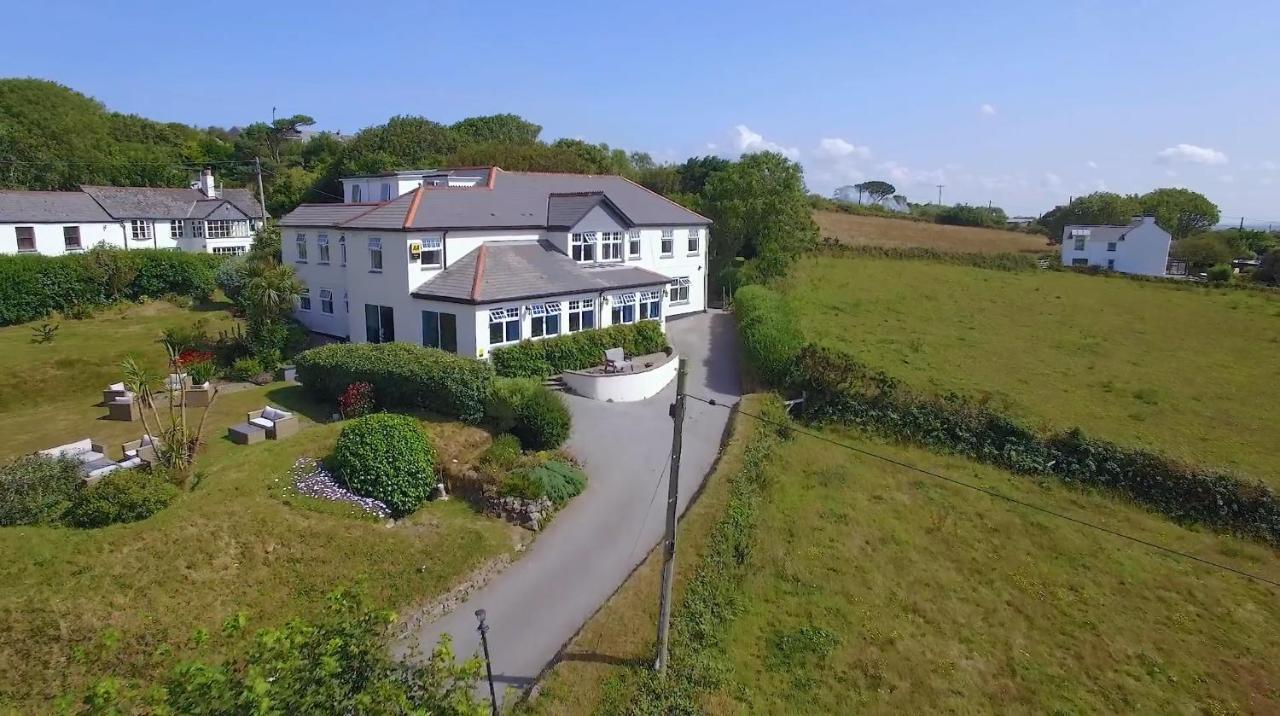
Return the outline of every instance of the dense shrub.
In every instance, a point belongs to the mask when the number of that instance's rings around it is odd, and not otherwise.
[[[349,384],[368,381],[373,387],[376,400],[384,407],[418,407],[477,424],[484,419],[485,402],[489,395],[493,380],[493,368],[487,363],[434,349],[398,342],[379,344],[332,344],[312,349],[297,356],[296,363],[299,379],[310,393],[320,399],[334,401]]]
[[[162,472],[134,469],[112,471],[95,483],[77,492],[63,516],[63,522],[70,526],[84,528],[98,528],[112,524],[134,522],[145,519],[165,508],[178,496],[178,488],[166,480]]]
[[[262,364],[258,359],[248,357],[235,360],[228,372],[228,377],[237,381],[250,381],[256,378],[264,372],[264,368]]]
[[[536,341],[524,341],[513,346],[495,349],[490,353],[497,375],[508,377],[535,377],[542,378],[568,370],[579,370],[604,364],[604,350],[621,347],[628,356],[663,352],[669,345],[660,325],[655,321],[642,321],[638,323],[611,326],[601,329],[587,330]]]
[[[98,248],[87,252],[57,256],[31,255],[0,255],[0,326],[40,319],[53,313],[106,304],[119,299],[160,298],[172,293],[205,300],[215,287],[214,272],[221,259],[212,255],[164,250],[144,249],[125,252],[117,249]]]
[[[516,421],[511,431],[520,441],[524,448],[530,450],[545,450],[557,448],[568,439],[571,425],[570,413],[561,396],[540,385],[537,390],[527,396],[525,400],[516,407]]]
[[[1206,274],[1209,281],[1215,283],[1227,283],[1232,279],[1234,272],[1232,266],[1228,264],[1219,264],[1209,268]]]
[[[503,497],[513,497],[526,500],[535,500],[545,496],[545,488],[541,482],[533,478],[529,471],[523,470],[504,475],[498,485],[498,494]]]
[[[75,494],[81,482],[80,464],[71,459],[36,456],[28,456],[16,460],[0,468],[0,526],[46,523],[56,522]]]
[[[239,304],[239,300],[248,282],[249,278],[245,269],[246,265],[246,259],[242,257],[228,259],[222,262],[215,272],[215,283],[231,302]]]
[[[522,449],[519,439],[509,433],[498,435],[481,456],[479,461],[482,466],[500,471],[505,471],[514,468],[521,456]]]
[[[789,382],[794,360],[804,342],[798,323],[786,307],[784,297],[771,289],[756,284],[739,289],[734,300],[734,312],[738,320],[742,341],[742,349],[749,363],[765,381],[773,385],[786,386]]]
[[[972,206],[964,204],[957,204],[952,206],[944,207],[937,212],[935,221],[940,224],[979,227],[1004,227],[1004,211],[990,209],[986,207]]]
[[[372,413],[376,406],[373,394],[373,388],[368,382],[358,382],[350,385],[343,391],[338,400],[339,411],[344,418],[356,418]]]
[[[428,498],[434,484],[435,452],[422,425],[410,416],[381,413],[353,419],[342,430],[335,446],[333,464],[338,476],[348,488],[357,493],[381,501],[398,517],[412,512]]]
[[[526,402],[532,394],[545,388],[540,379],[534,378],[516,378],[496,377],[493,382],[492,389],[486,401],[485,409],[487,421],[496,432],[503,433],[511,431],[516,424],[518,408]]]
[[[549,498],[556,506],[562,506],[582,492],[586,484],[586,474],[576,466],[560,460],[549,460],[528,470],[528,478],[540,485],[542,496]]]

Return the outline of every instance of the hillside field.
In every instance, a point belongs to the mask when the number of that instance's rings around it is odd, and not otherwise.
[[[1124,444],[1148,447],[1199,464],[1227,468],[1280,486],[1280,422],[1275,418],[1280,393],[1280,299],[1247,291],[1191,289],[1060,272],[1003,272],[922,261],[822,257],[802,260],[783,288],[799,314],[803,330],[810,339],[849,350],[861,360],[917,387],[941,392],[954,391],[983,399],[1034,424],[1058,429],[1081,426],[1086,432]]]
[[[1042,236],[994,229],[955,226],[816,210],[813,215],[819,226],[822,237],[832,237],[848,245],[899,248],[920,247],[951,252],[1002,253],[1008,252],[1038,254],[1054,250]]]

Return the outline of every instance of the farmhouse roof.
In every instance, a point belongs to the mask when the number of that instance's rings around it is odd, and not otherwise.
[[[255,196],[247,189],[224,189],[216,199],[208,197],[198,189],[183,188],[93,186],[82,186],[81,190],[94,199],[108,214],[117,219],[127,219],[252,218],[261,217],[261,208]],[[221,217],[209,217],[218,209],[223,209]]]
[[[41,223],[110,222],[114,219],[91,197],[83,192],[69,191],[12,191],[0,191],[0,223],[18,223],[22,222]]]
[[[1128,225],[1074,224],[1065,226],[1063,232],[1064,241],[1071,237],[1073,230],[1088,230],[1090,239],[1109,242],[1123,239],[1128,232],[1146,223],[1154,223],[1153,217],[1135,217]]]
[[[344,228],[420,230],[569,228],[565,222],[576,215],[580,218],[595,205],[604,202],[633,226],[684,225],[708,225],[710,220],[622,177],[610,175],[600,175],[512,172],[492,168],[488,181],[473,187],[424,186],[343,221],[327,224]],[[284,225],[303,225],[296,213],[311,205],[305,205],[281,220]]]
[[[671,279],[661,274],[637,267],[616,264],[582,265],[555,248],[550,242],[540,240],[485,242],[412,291],[412,297],[462,303],[481,304],[568,294],[664,285]]]

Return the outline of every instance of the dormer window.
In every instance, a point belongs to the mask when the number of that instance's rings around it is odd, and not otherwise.
[[[585,232],[583,233],[574,233],[571,238],[571,247],[572,257],[575,261],[584,262],[591,262],[595,261],[595,254],[596,232]]]
[[[601,236],[600,251],[600,261],[618,261],[622,260],[622,232],[602,232]]]

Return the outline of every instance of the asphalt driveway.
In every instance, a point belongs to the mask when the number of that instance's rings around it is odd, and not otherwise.
[[[451,633],[456,653],[464,657],[480,650],[474,610],[486,609],[492,662],[500,700],[504,688],[526,689],[592,614],[610,596],[662,537],[671,433],[668,409],[676,393],[674,380],[661,394],[643,402],[611,404],[565,395],[574,418],[568,449],[580,459],[589,477],[588,489],[561,511],[524,556],[448,615],[420,628],[416,635],[425,654],[443,633]],[[737,334],[732,317],[718,310],[669,320],[668,335],[677,352],[688,360],[687,392],[728,403],[739,397]],[[686,401],[679,506],[682,513],[714,463],[730,411],[692,400]]]

